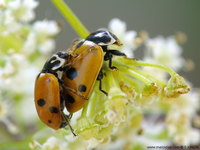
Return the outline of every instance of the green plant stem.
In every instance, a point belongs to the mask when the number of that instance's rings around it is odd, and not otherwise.
[[[96,92],[97,85],[95,84],[93,91],[88,101],[91,101],[89,102],[85,105],[83,109],[82,114],[81,116],[84,117],[88,117],[92,115],[93,114],[94,114],[93,110],[95,107],[95,105],[98,100],[94,99],[96,98],[95,92]],[[92,112],[92,113],[89,112],[93,111]]]
[[[155,83],[155,81],[160,85],[163,87],[167,86],[166,85],[165,83],[159,80],[153,76],[144,72],[140,71],[135,69],[134,71],[144,76],[149,79],[153,80]]]
[[[140,61],[135,61],[135,63],[134,61],[135,65],[140,66],[145,66],[159,68],[166,71],[172,76],[174,76],[176,73],[171,69],[163,65],[157,64],[148,63]]]
[[[116,64],[118,65],[116,65],[118,69],[124,73],[126,73],[139,80],[145,83],[145,84],[149,84],[153,82],[144,76],[134,71],[132,71],[134,70],[130,68],[125,64],[121,63],[117,61],[115,61],[113,62],[114,66]]]
[[[99,81],[97,81],[98,83],[96,83],[93,91],[92,95],[89,100],[90,100],[88,110],[88,115],[87,113],[88,118],[92,118],[93,119],[96,115],[96,113],[103,109],[102,106],[104,106],[104,101],[101,100],[105,100],[105,97],[103,96],[106,96],[99,91]]]
[[[78,35],[82,38],[86,38],[89,34],[88,30],[87,30],[81,22],[72,11],[68,6],[63,0],[51,0],[52,2],[55,6],[65,18],[68,22]]]
[[[127,65],[128,63],[129,67],[131,65],[136,67],[137,66],[141,66],[152,67],[159,68],[163,70],[164,70],[170,74],[170,76],[172,76],[176,75],[176,72],[175,72],[171,69],[170,68],[163,65],[150,63],[145,62],[141,61],[138,61],[134,59],[121,57],[122,58],[118,58],[116,62],[120,65]],[[115,62],[115,61],[116,60],[112,61]]]
[[[89,105],[88,107],[88,102],[87,102],[84,107],[81,114],[82,117],[87,117],[87,112]]]

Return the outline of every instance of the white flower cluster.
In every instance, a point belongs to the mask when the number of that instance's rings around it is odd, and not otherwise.
[[[21,23],[28,23],[33,20],[35,16],[34,9],[37,7],[38,3],[37,1],[33,0],[16,0],[10,1],[12,0],[8,0],[6,1],[2,1],[1,4],[2,9],[6,8],[5,10],[0,12],[0,22],[3,27],[6,27],[6,29],[4,32],[4,34],[14,33],[18,32],[21,28]]]
[[[45,54],[49,54],[52,51],[55,46],[55,44],[54,40],[49,37],[51,37],[55,36],[59,31],[59,29],[56,23],[57,22],[44,20],[42,21],[38,21],[34,23],[32,27],[32,31],[28,34],[27,39],[24,44],[23,48],[22,48],[24,53],[31,54],[35,52],[35,50],[37,50],[41,53],[47,55]]]
[[[34,123],[37,119],[37,114],[34,107],[33,95],[35,79],[37,75],[41,68],[41,64],[46,60],[47,54],[49,54],[54,50],[55,46],[54,36],[59,33],[59,28],[55,21],[47,21],[49,20],[37,21],[31,24],[35,17],[34,9],[38,6],[38,1],[34,0],[4,0],[0,2],[0,57],[1,55],[0,62],[0,123],[6,127],[11,134],[16,134],[23,137],[19,131],[19,128],[23,134],[21,126],[29,127],[31,123]]]
[[[192,125],[192,121],[196,115],[197,111],[199,108],[199,95],[197,92],[193,91],[192,90],[189,94],[183,95],[179,97],[173,105],[172,105],[167,114],[166,122],[167,128],[169,132],[170,137],[172,137],[175,143],[179,144],[180,145],[194,145],[200,142],[200,135],[198,129],[193,128]]]
[[[158,37],[150,39],[148,39],[146,43],[145,42],[147,48],[146,53],[146,55],[144,59],[145,61],[149,61],[155,63],[160,63],[162,64],[170,67],[174,69],[173,70],[177,71],[182,68],[184,64],[184,60],[181,56],[182,50],[181,46],[179,45],[178,44],[175,38],[175,37],[172,36],[165,38],[161,36],[158,36]]]

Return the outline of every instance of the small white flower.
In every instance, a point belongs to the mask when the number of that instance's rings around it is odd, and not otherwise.
[[[136,36],[137,34],[136,32],[132,30],[130,31],[126,31],[126,23],[117,18],[115,18],[111,20],[108,27],[110,31],[116,35],[120,40],[123,44],[122,47],[122,51],[129,57],[134,57],[134,50],[135,50],[137,46],[134,41],[136,40]]]
[[[55,42],[52,38],[52,36],[55,36],[59,31],[58,25],[55,23],[57,22],[44,20],[42,21],[38,21],[33,24],[33,30],[29,33],[25,42],[22,49],[25,54],[29,55],[33,53],[37,50],[41,52],[43,54],[47,54],[54,50],[55,46]]]
[[[41,145],[38,141],[34,140],[29,143],[29,147],[32,149],[36,149],[38,147],[42,148],[41,147]]]
[[[8,75],[13,73],[15,69],[11,62],[8,61],[6,64],[4,70],[3,68],[3,73],[4,77],[6,75]]]
[[[35,15],[34,10],[37,6],[38,4],[38,2],[34,0],[17,0],[13,1],[10,1],[7,6],[9,9],[7,10],[12,12],[12,16],[14,16],[15,20],[18,21],[18,20],[21,21],[28,22],[34,19]]]
[[[4,12],[3,20],[2,21],[2,25],[3,25],[8,29],[4,31],[3,34],[5,36],[9,34],[10,33],[16,32],[20,30],[21,26],[18,22],[15,21],[15,17],[13,15],[11,10],[8,10]]]
[[[19,111],[21,114],[20,119],[21,119],[28,124],[33,123],[37,120],[38,120],[37,111],[36,111],[34,102],[33,98],[33,94],[32,93],[30,97],[29,95],[24,97],[24,99],[17,105],[18,107],[19,109],[20,107]],[[31,121],[30,119],[31,117]],[[30,94],[30,91],[29,92]]]
[[[11,93],[20,93],[24,95],[29,95],[30,97],[30,93],[32,96],[32,92],[34,87],[34,80],[36,76],[39,71],[36,67],[30,65],[27,59],[24,55],[17,53],[15,53],[8,56],[7,55],[7,60],[4,68],[2,69],[1,70],[1,76],[3,79],[1,84],[3,85],[3,90],[7,90]]]
[[[106,114],[105,117],[111,122],[115,122],[117,115],[113,110],[109,110]]]
[[[35,78],[36,77],[38,72],[40,72],[36,69],[31,67],[30,68],[26,67],[27,68],[24,68],[20,70],[18,70],[18,73],[14,76],[13,77],[8,79],[10,81],[7,84],[8,90],[10,89],[11,91],[16,93],[20,93],[24,95],[29,95],[30,97],[30,93],[32,96],[32,92],[34,88],[34,84]]]
[[[16,10],[20,8],[21,0],[16,0],[8,2],[7,7],[12,10]]]
[[[142,124],[144,131],[144,133],[143,134],[139,136],[137,135],[132,135],[136,138],[133,140],[137,143],[139,143],[144,146],[146,147],[147,146],[165,146],[170,144],[170,142],[167,138],[163,139],[160,139],[156,136],[158,135],[164,131],[165,129],[165,125],[162,123],[155,123],[158,118],[157,117],[159,116],[153,116],[148,120],[144,120],[143,124]],[[150,120],[152,121],[149,121]]]
[[[38,2],[34,0],[23,0],[22,6],[23,5],[25,11],[24,14],[21,19],[23,21],[28,22],[34,19],[35,17],[34,9],[38,6]]]
[[[6,62],[4,68],[2,70],[2,77],[3,77],[7,78],[8,76],[13,74],[16,73],[17,73],[18,69],[22,67],[27,64],[27,60],[26,59],[23,55],[19,54],[15,53],[17,54],[12,54],[8,56],[5,56]]]
[[[35,32],[31,32],[27,37],[26,41],[25,41],[22,49],[23,53],[26,53],[24,54],[29,55],[35,52],[37,47],[37,37]]]
[[[35,16],[34,9],[37,7],[38,3],[37,1],[33,0],[14,0],[12,1],[6,1],[5,8],[7,9],[0,10],[0,22],[1,26],[5,26],[3,27],[7,29],[4,29],[2,32],[3,35],[7,35],[11,33],[21,32],[20,31],[22,27],[23,29],[23,23],[26,23],[33,20]]]
[[[10,112],[11,106],[11,105],[8,100],[2,100],[2,98],[0,95],[0,122],[3,122],[6,126],[9,132],[13,134],[15,134],[19,132],[19,130],[16,125],[11,122],[8,117],[9,116],[11,111]]]
[[[116,138],[118,139],[116,139],[113,141],[108,141],[109,143],[103,145],[99,145],[96,149],[99,150],[123,150],[127,141],[124,139]]]
[[[18,53],[15,53],[11,55],[10,58],[11,63],[16,67],[19,67],[16,69],[20,68],[18,69],[22,69],[22,67],[28,66],[28,59],[26,58],[27,57],[22,54]]]
[[[200,141],[200,135],[198,129],[191,129],[187,131],[186,132],[185,130],[186,134],[179,134],[175,136],[174,137],[174,142],[179,145],[184,145],[188,146],[191,145],[195,145],[199,143]]]
[[[155,63],[159,63],[167,66],[172,68],[177,71],[178,70],[182,67],[183,67],[184,61],[184,60],[181,56],[182,50],[181,48],[173,37],[171,37],[165,38],[160,36],[155,38],[147,40],[146,44],[147,48],[147,52],[146,55],[144,59]]]
[[[198,143],[200,139],[198,135],[196,134],[199,134],[198,131],[191,127],[191,121],[193,117],[198,109],[199,103],[199,98],[197,93],[193,91],[190,92],[190,93],[180,96],[173,104],[170,109],[170,110],[167,115],[166,122],[167,128],[170,136],[172,136],[175,143],[182,145],[189,145]],[[196,138],[193,137],[195,136]]]
[[[103,142],[103,138],[102,140],[97,140],[96,138],[92,138],[87,141],[88,145],[87,143],[87,149],[92,149],[98,146],[99,144],[99,143]]]
[[[53,49],[54,51],[55,45],[55,41],[51,39],[49,39],[40,44],[38,48],[41,53],[44,54],[49,54]]]
[[[49,137],[46,142],[42,145],[42,150],[62,150],[66,149],[67,145],[66,141],[63,140],[63,141],[55,137]]]
[[[110,22],[108,26],[108,27],[111,31],[111,32],[115,33],[118,38],[119,36],[119,38],[123,36],[126,31],[126,23],[117,18],[113,18]]]
[[[53,36],[55,35],[60,31],[56,22],[54,21],[42,20],[44,21],[38,21],[33,24],[33,28],[35,32],[45,35],[49,36]]]

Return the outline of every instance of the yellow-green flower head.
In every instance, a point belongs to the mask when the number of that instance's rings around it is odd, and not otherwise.
[[[105,75],[103,79],[103,88],[108,94],[108,96],[102,93],[98,89],[98,84],[97,82],[91,97],[90,98],[86,107],[83,108],[83,112],[80,118],[77,123],[78,124],[77,129],[78,132],[83,138],[88,139],[94,137],[98,139],[104,138],[104,139],[108,138],[111,134],[113,129],[116,128],[125,121],[128,116],[129,109],[135,109],[139,106],[141,109],[160,100],[167,95],[169,96],[169,93],[172,93],[178,97],[181,94],[187,93],[189,90],[188,86],[185,84],[184,79],[175,73],[171,70],[157,64],[145,63],[141,61],[123,56],[124,57],[113,57],[113,64],[117,69],[113,70],[107,67],[108,65],[106,62],[103,66],[103,71]],[[161,69],[168,70],[172,76],[168,83],[163,82],[156,78],[145,72],[141,69],[140,65],[143,66],[157,67]]]

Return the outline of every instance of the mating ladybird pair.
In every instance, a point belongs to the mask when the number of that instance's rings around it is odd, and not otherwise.
[[[119,40],[115,35],[108,31],[101,30],[90,34],[86,39],[75,42],[76,43],[72,48],[65,52],[58,52],[51,57],[45,64],[42,70],[39,74],[36,79],[35,86],[35,105],[40,119],[48,126],[54,129],[64,128],[68,124],[73,133],[73,130],[69,123],[70,117],[63,112],[65,106],[71,115],[82,108],[89,98],[91,92],[93,87],[96,80],[99,80],[99,90],[107,95],[107,93],[102,89],[102,85],[101,81],[103,77],[102,69],[103,61],[109,61],[109,68],[114,69],[116,68],[112,64],[112,59],[113,55],[121,56],[125,56],[125,54],[121,52],[116,50],[111,50],[107,47],[114,44],[120,46],[121,44]]]

